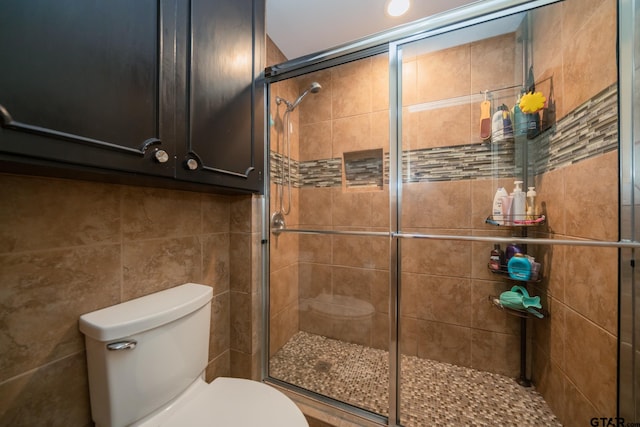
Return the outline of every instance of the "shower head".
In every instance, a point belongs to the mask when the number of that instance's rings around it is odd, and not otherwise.
[[[284,99],[276,96],[276,104],[280,105],[279,104],[283,102],[287,105],[287,111],[293,111],[297,107],[305,96],[309,93],[317,93],[321,90],[322,86],[317,82],[312,82],[308,88],[292,103],[291,103]]]
[[[322,88],[322,86],[317,82],[312,82],[308,90],[312,93],[318,93]]]

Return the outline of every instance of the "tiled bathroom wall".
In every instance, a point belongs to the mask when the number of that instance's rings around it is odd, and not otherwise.
[[[515,100],[514,85],[521,81],[517,74],[521,48],[517,31],[499,36],[421,55],[403,60],[403,151],[408,159],[404,167],[401,226],[404,231],[429,234],[474,235],[507,235],[505,230],[489,228],[483,221],[490,213],[494,181],[492,177],[513,177],[513,146],[483,143],[480,134],[480,102],[413,112],[407,106],[469,95],[478,96],[486,91],[494,104],[506,103],[510,108]],[[402,289],[402,353],[515,377],[519,370],[519,321],[496,310],[488,303],[489,295],[499,295],[505,285],[486,269],[487,257],[492,245],[459,241],[415,240],[401,241]]]
[[[540,230],[543,237],[618,241],[618,150],[604,150],[580,162],[577,147],[597,149],[600,137],[608,131],[607,116],[614,115],[613,129],[617,130],[615,84],[617,80],[616,57],[616,2],[611,0],[600,1],[567,1],[550,8],[537,9],[534,14],[534,36],[539,42],[534,45],[534,62],[541,77],[553,76],[560,118],[582,113],[591,126],[589,133],[582,133],[576,129],[569,129],[565,138],[575,138],[575,144],[564,149],[577,151],[573,163],[535,177],[536,188],[548,218],[547,226]],[[533,381],[564,425],[586,425],[592,417],[616,414],[618,284],[617,279],[617,249],[555,246],[551,248],[537,248],[548,279],[535,288],[545,298],[551,314],[548,320],[533,324]],[[590,99],[598,99],[598,105],[609,105],[606,111],[584,103]],[[607,94],[613,90],[614,102],[607,104]]]
[[[208,379],[223,375],[252,377],[257,352],[251,321],[256,315],[257,274],[255,241],[256,229],[252,220],[259,199],[248,196],[226,197],[208,194],[58,179],[9,175],[0,176],[0,401],[0,425],[23,426],[46,425],[74,426],[91,425],[83,335],[78,331],[78,319],[81,314],[187,282],[202,283],[213,287],[212,317]]]
[[[472,256],[472,244],[407,241],[402,243],[403,351],[408,354],[514,375],[518,367],[518,354],[510,350],[518,345],[518,321],[492,311],[488,304],[478,304],[476,298],[486,300],[488,293],[477,289],[476,279],[494,279],[483,269],[472,268],[483,255]],[[300,330],[381,348],[387,347],[389,253],[387,239],[350,236],[300,236]],[[300,78],[300,89],[315,80],[320,82],[324,89],[300,109],[300,174],[321,154],[340,161],[345,153],[376,149],[388,154],[388,68],[386,55],[380,55]],[[501,55],[508,78],[500,75],[492,81],[484,67],[472,68],[489,52],[514,50],[516,35],[510,35],[409,59],[404,69],[405,104],[430,101],[442,96],[460,96],[471,92],[470,82],[477,82],[478,88],[502,86],[513,79],[514,55]],[[402,225],[404,230],[434,233],[465,234],[476,228],[485,230],[486,207],[473,204],[481,198],[472,194],[492,194],[490,182],[464,180],[452,183],[450,174],[446,183],[432,182],[428,179],[404,184]],[[350,191],[326,177],[324,183],[310,182],[305,174],[301,179],[299,220],[302,227],[385,231],[389,228],[388,185],[366,191]],[[480,141],[475,124],[480,121],[469,104],[422,114],[405,113],[403,150],[428,149],[463,145],[471,148]],[[438,93],[446,82],[431,79],[434,63],[446,68],[447,61],[455,61],[455,70],[466,70],[466,85],[451,84],[453,93]],[[442,128],[434,124],[454,120],[450,128],[456,131],[436,133]],[[317,304],[331,304],[330,316]],[[361,314],[372,310],[370,317]]]
[[[298,259],[298,235],[283,234],[278,236],[270,235],[269,261],[270,287],[269,311],[270,315],[269,348],[269,355],[273,354],[287,342],[298,330],[298,276],[299,272]],[[289,211],[284,217],[288,227],[298,226],[299,200],[299,192],[297,181],[299,175],[295,159],[299,157],[298,141],[299,137],[299,109],[290,114],[287,120],[290,127],[290,142],[291,158],[294,164],[291,175],[293,182],[291,188],[291,202],[289,202],[289,188],[285,185],[283,189],[281,176],[289,176],[286,160],[286,142],[284,138],[286,104],[277,105],[275,100],[278,95],[292,103],[299,95],[297,86],[288,80],[271,86],[270,131],[271,150],[282,155],[271,157],[270,211],[269,216],[280,210]],[[286,60],[285,56],[271,40],[267,37],[267,64],[272,65],[280,63]]]
[[[387,231],[389,226],[388,209],[388,190],[379,167],[372,170],[378,174],[371,186],[348,186],[346,162],[364,156],[388,153],[388,64],[386,55],[380,55],[330,69],[310,74],[299,79],[299,88],[303,88],[314,80],[323,85],[323,90],[305,102],[300,111],[300,129],[299,152],[303,177],[299,191],[299,224],[303,228],[346,230]],[[300,257],[299,264],[300,330],[379,348],[387,347],[389,253],[387,239],[350,236],[303,236],[299,237]],[[331,158],[331,168],[321,162]]]

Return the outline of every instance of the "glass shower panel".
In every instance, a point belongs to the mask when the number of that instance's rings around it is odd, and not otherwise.
[[[389,201],[387,165],[389,149],[388,55],[378,55],[271,84],[271,213],[286,223],[286,229],[270,239],[270,288],[269,377],[382,416],[388,415],[388,373]]]
[[[633,125],[634,133],[633,137],[634,165],[634,203],[633,210],[635,217],[633,221],[634,226],[637,227],[640,222],[640,29],[640,0],[635,0],[633,3],[634,34],[633,47],[634,45],[633,96]],[[640,420],[640,349],[638,348],[640,344],[640,318],[637,314],[640,310],[640,292],[638,287],[640,283],[640,269],[634,268],[635,275],[631,281],[635,290],[631,293],[636,295],[633,301],[635,316],[635,323],[631,326],[635,334],[634,363],[635,368],[632,376],[634,395],[633,413],[634,417],[630,419]],[[640,237],[634,229],[634,240],[639,241]],[[638,250],[637,249],[634,254],[637,258]]]
[[[640,175],[640,30],[640,0],[621,2],[620,9],[621,79],[620,83],[621,93],[627,94],[626,98],[621,98],[621,140],[624,141],[621,147],[622,180],[621,187],[621,238],[638,242],[637,226],[640,222],[640,186],[638,182]],[[638,250],[621,250],[620,323],[620,350],[619,392],[620,396],[619,415],[628,422],[640,419],[640,351],[638,347],[640,342],[640,317],[637,313],[640,306],[640,293],[637,288],[640,281],[640,273],[633,263],[637,256]]]
[[[458,240],[455,236],[510,236],[503,226],[499,231],[484,223],[491,212],[493,196],[498,185],[512,186],[514,180],[524,180],[523,162],[527,145],[521,142],[516,149],[512,124],[503,121],[502,108],[507,119],[526,80],[524,61],[527,54],[526,35],[527,15],[518,14],[401,46],[402,106],[401,143],[401,212],[398,226],[403,234],[437,236],[433,239],[400,239],[401,272],[400,277],[400,419],[403,426],[422,426],[428,419],[439,425],[464,425],[485,422],[500,424],[508,421],[503,414],[489,414],[499,408],[480,397],[499,387],[520,388],[514,380],[519,374],[520,319],[506,316],[489,303],[489,295],[499,295],[504,285],[487,270],[488,255],[493,245],[489,243]],[[491,126],[497,112],[501,127]]]
[[[389,45],[390,55],[365,56],[378,48],[344,59],[345,63],[318,71],[319,64],[295,71],[308,73],[292,77],[276,73],[270,85],[270,227],[268,379],[291,384],[298,392],[377,421],[406,426],[528,423],[532,425],[589,424],[590,418],[616,416],[615,386],[619,203],[618,103],[615,2],[564,1],[524,12],[492,12],[485,22],[440,33],[442,26]],[[516,186],[535,188],[535,204],[525,197],[524,211],[508,195],[494,212],[494,195],[501,186],[510,194]],[[506,255],[511,251],[528,255],[539,276],[522,279],[528,271],[509,270]],[[531,296],[532,311],[510,307],[503,294],[511,298]],[[489,269],[493,250],[498,269]]]

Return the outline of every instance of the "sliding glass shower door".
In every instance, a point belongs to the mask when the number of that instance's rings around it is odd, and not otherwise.
[[[587,8],[578,0],[525,2],[503,1],[515,7],[474,6],[405,36],[320,62],[276,68],[269,86],[270,191],[268,379],[354,415],[393,426],[456,425],[553,425],[616,413],[618,249],[626,245],[618,237],[619,175],[615,3],[591,1]],[[525,259],[529,270],[522,272],[512,266]]]
[[[272,236],[270,251],[270,346],[269,376],[381,416],[388,416],[389,242],[389,195],[385,175],[385,157],[389,151],[388,134],[388,60],[386,55],[377,55],[271,85],[271,211],[277,228],[282,217],[287,228]],[[315,93],[304,94],[310,87],[319,88]]]
[[[527,186],[534,187],[533,137],[527,140],[527,130],[512,122],[513,111],[522,90],[531,91],[526,80],[535,76],[529,57],[528,23],[532,20],[530,14],[522,12],[445,34],[399,44],[395,48],[401,84],[398,101],[400,146],[397,151],[401,166],[397,186],[401,201],[398,218],[398,238],[400,314],[400,419],[403,426],[420,426],[430,419],[441,425],[500,425],[508,422],[508,414],[536,418],[540,425],[559,425],[558,420],[539,394],[513,380],[520,377],[521,318],[507,314],[491,302],[510,288],[509,278],[487,268],[495,239],[527,236],[518,225],[508,226],[497,216],[492,218],[494,197],[499,186],[513,192],[514,181],[520,181],[526,194]],[[513,411],[510,405],[519,400],[531,402],[537,410]],[[523,211],[514,220],[534,222],[542,217],[536,213]],[[543,82],[539,75],[535,91],[549,95],[550,78]],[[497,243],[502,251],[506,251],[506,243]],[[500,227],[488,223],[499,220]]]

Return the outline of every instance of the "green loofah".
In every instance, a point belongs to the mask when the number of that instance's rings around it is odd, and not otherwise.
[[[533,314],[538,317],[542,317],[541,313],[537,312],[534,308],[542,309],[539,296],[531,297],[525,287],[517,285],[517,286],[512,287],[510,291],[506,291],[501,294],[499,299],[500,303],[503,307],[519,310],[525,310]]]
[[[526,289],[522,286],[517,285],[512,287],[511,291],[516,292],[520,292],[522,295],[522,304],[524,308],[534,307],[540,309],[542,308],[540,301],[540,297],[538,296],[531,297]]]
[[[519,310],[524,310],[525,308],[522,303],[522,299],[523,297],[521,293],[510,291],[506,291],[501,294],[499,299],[502,306],[508,308]]]

